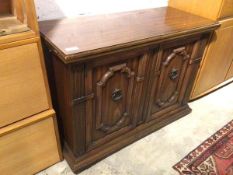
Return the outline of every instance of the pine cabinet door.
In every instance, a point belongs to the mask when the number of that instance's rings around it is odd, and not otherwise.
[[[41,63],[39,51],[37,43],[32,43],[34,44],[29,44],[6,49],[0,50],[0,93],[1,97],[0,104],[0,127],[4,126],[23,119],[46,110],[49,109],[49,103],[47,95],[46,87]]]
[[[222,6],[220,10],[219,18],[221,19],[226,18],[233,17],[233,0],[223,0]]]

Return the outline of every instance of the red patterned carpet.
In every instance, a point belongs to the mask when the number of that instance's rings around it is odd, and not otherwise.
[[[233,175],[233,120],[225,126],[214,134],[213,136],[209,138],[193,151],[190,153],[172,168],[176,169],[180,174],[181,175]]]

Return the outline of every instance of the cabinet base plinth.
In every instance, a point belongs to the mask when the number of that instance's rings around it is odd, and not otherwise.
[[[65,142],[63,150],[64,156],[67,161],[73,172],[78,173],[86,169],[99,161],[116,152],[134,142],[142,138],[163,127],[177,120],[182,117],[183,117],[191,112],[191,110],[188,105],[185,105],[175,110],[165,117],[164,116],[162,121],[157,121],[156,119],[144,124],[140,125],[131,131],[99,147],[90,151],[79,157],[76,157],[72,152],[68,145]]]

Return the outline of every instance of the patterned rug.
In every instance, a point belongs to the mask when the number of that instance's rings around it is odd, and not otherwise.
[[[213,136],[209,138],[205,141],[198,147],[190,153],[172,168],[176,169],[180,174],[181,175],[233,175],[233,120],[225,126],[214,134]]]

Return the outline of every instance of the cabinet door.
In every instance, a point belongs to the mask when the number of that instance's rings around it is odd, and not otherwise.
[[[221,18],[233,17],[233,0],[223,0],[222,6],[220,10],[219,18],[223,19]]]
[[[182,100],[184,94],[182,89],[186,89],[183,85],[185,74],[192,51],[192,44],[181,45],[177,46],[169,45],[161,48],[159,53],[158,58],[154,64],[155,70],[152,77],[152,82],[153,82],[151,90],[152,90],[149,104],[149,108],[147,116],[147,120],[149,120],[161,117],[164,114],[175,109],[181,104]]]
[[[226,20],[221,22],[222,24],[221,26],[212,37],[212,39],[206,54],[202,62],[201,69],[199,70],[199,74],[196,80],[195,86],[192,95],[192,99],[199,97],[207,93],[212,89],[224,82],[226,76],[232,62],[233,58],[233,48],[232,44],[233,36],[233,21],[232,19],[230,20]]]
[[[49,102],[48,100],[45,82],[43,75],[39,51],[37,43],[32,43],[34,44],[29,44],[6,49],[0,50],[0,94],[1,98],[0,103],[0,127],[4,126],[23,119],[46,110],[49,108]]]
[[[51,111],[47,111],[43,113],[33,116],[32,119],[21,121],[12,125],[0,129],[0,170],[1,174],[7,175],[11,175],[15,174],[20,175],[31,175],[36,173],[60,161],[58,145],[56,138],[55,127],[55,121],[52,116],[44,119],[45,115],[53,115]]]
[[[136,126],[137,120],[137,110],[142,102],[143,104],[141,96],[143,90],[142,86],[146,75],[148,65],[149,55],[147,54],[141,54],[139,55],[128,56],[122,55],[118,55],[101,60],[102,61],[92,62],[87,65],[86,76],[86,94],[91,94],[94,96],[94,100],[88,101],[86,105],[87,113],[87,143],[88,149],[90,149],[105,142],[123,134]]]

